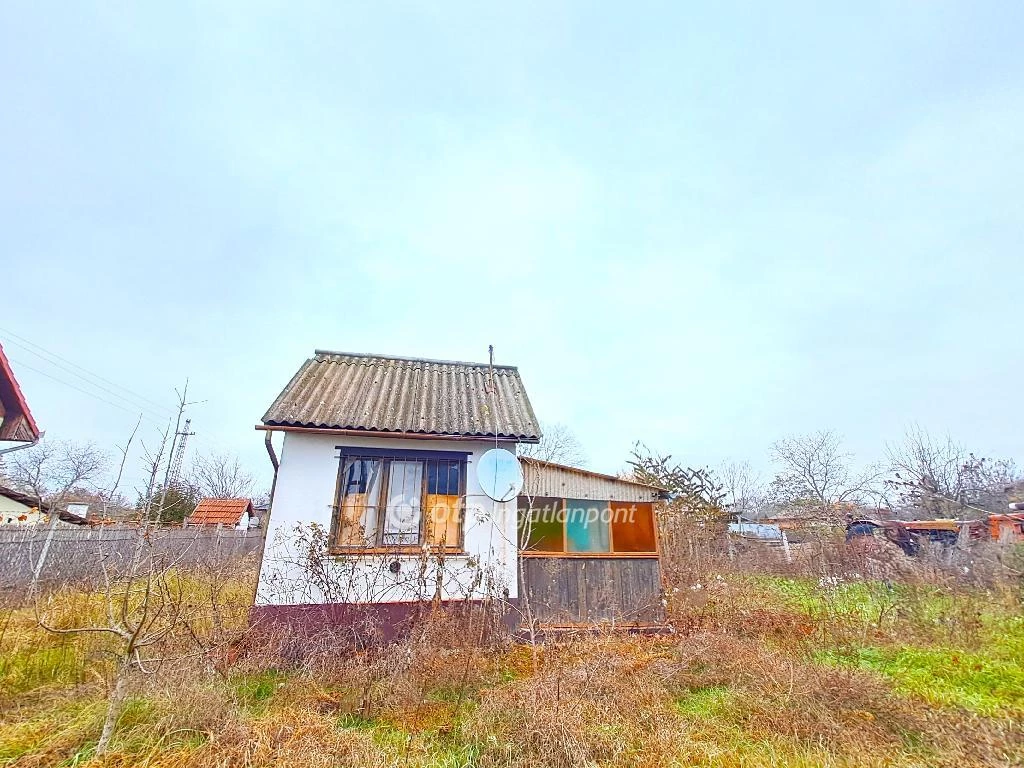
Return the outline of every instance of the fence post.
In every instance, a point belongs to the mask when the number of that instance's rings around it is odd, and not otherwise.
[[[54,534],[57,522],[59,519],[59,513],[51,509],[50,515],[51,517],[51,523],[49,529],[48,534],[34,572],[31,584],[31,589],[34,590],[38,583],[38,580],[49,551]]]

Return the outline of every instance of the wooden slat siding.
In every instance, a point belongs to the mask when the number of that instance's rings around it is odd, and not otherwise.
[[[618,623],[659,623],[664,619],[661,601],[660,563],[653,558],[521,558],[521,565],[533,615],[543,624],[553,625],[576,624],[585,625],[611,621]]]

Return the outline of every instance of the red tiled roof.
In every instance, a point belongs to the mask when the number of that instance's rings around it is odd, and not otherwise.
[[[200,501],[192,515],[188,519],[189,524],[200,525],[215,525],[220,524],[233,526],[238,524],[243,514],[247,511],[252,515],[252,505],[249,499],[222,499],[208,498]]]
[[[0,441],[21,441],[30,442],[38,439],[40,435],[39,429],[28,407],[27,403],[15,377],[1,345],[0,348],[0,406],[0,415],[2,419],[0,426]]]

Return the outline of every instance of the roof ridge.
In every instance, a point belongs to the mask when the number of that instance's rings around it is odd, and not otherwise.
[[[452,360],[373,353],[364,353],[339,351],[319,349],[314,349],[315,356],[343,357],[397,361],[415,363],[431,363],[445,365],[453,365],[486,368],[492,367],[490,363]],[[518,370],[517,366],[493,364],[493,369]]]

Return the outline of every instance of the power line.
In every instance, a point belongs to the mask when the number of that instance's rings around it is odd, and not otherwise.
[[[50,364],[67,372],[90,385],[106,392],[134,406],[149,409],[153,407],[168,414],[173,413],[173,409],[148,398],[85,368],[27,339],[0,327],[0,335],[7,337],[7,341]],[[101,385],[72,369],[76,369],[93,378],[117,388],[129,394],[140,403],[132,403],[130,399],[124,395]],[[55,358],[68,365],[63,365],[49,358]],[[29,347],[41,350],[42,355]]]
[[[133,408],[157,418],[166,418],[166,416],[158,413],[153,409],[139,403],[134,402],[116,392],[91,381],[81,376],[77,377],[90,386],[94,387],[114,396],[114,397]],[[48,375],[53,380],[72,386],[71,384],[30,366],[20,361],[19,364],[44,375]],[[68,370],[37,354],[41,360],[64,370]],[[28,349],[24,349],[31,354],[36,354]],[[67,371],[75,376],[74,371]],[[84,391],[77,387],[73,387],[80,391]]]
[[[35,372],[63,385],[67,386],[88,396],[131,414],[136,414],[137,412],[122,405],[106,399],[94,393],[81,388],[71,383],[58,378],[46,372],[33,367],[21,361],[10,358],[12,362],[19,366]],[[142,415],[146,420],[160,427],[160,422],[156,421],[153,414],[148,414],[144,411]]]

